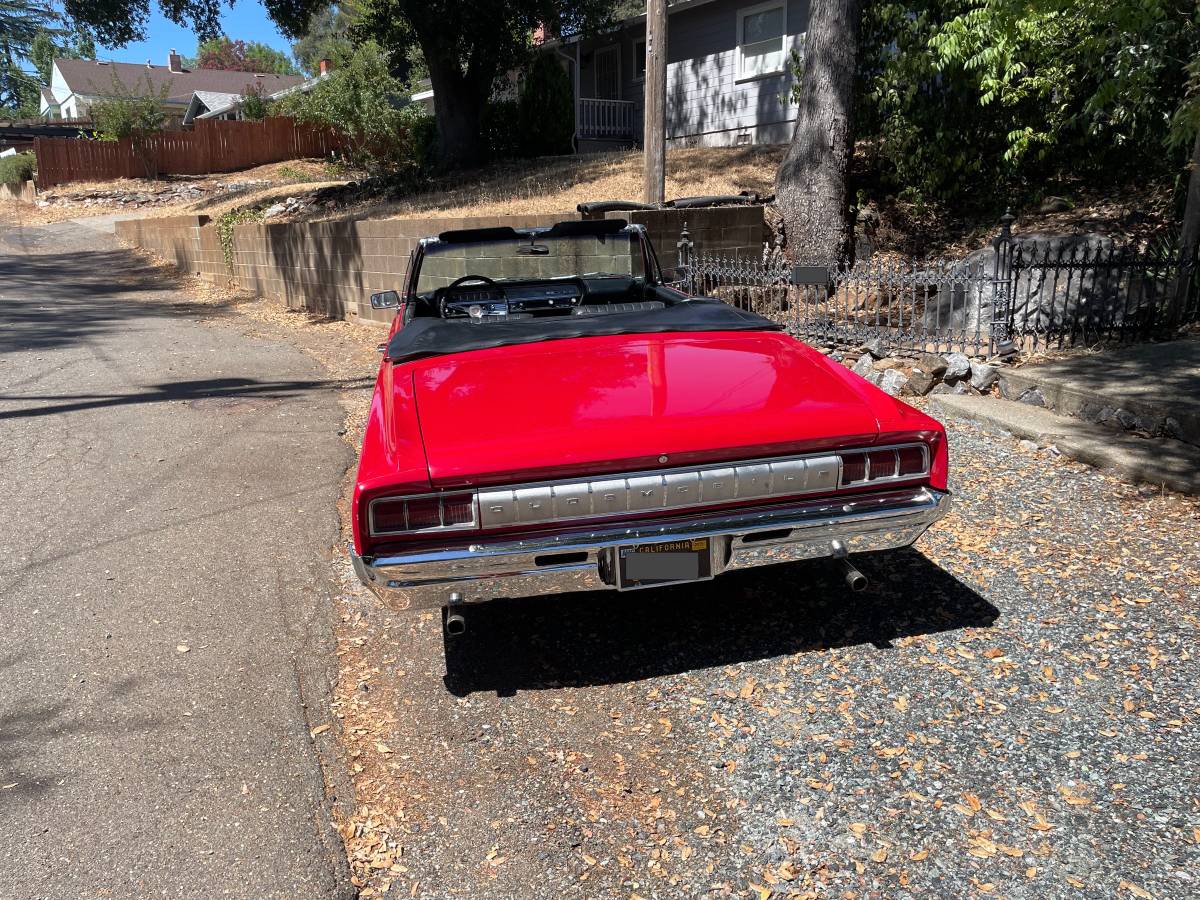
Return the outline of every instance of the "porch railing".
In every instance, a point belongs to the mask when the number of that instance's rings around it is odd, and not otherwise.
[[[634,123],[635,103],[631,101],[590,98],[579,98],[579,137],[583,139],[602,140],[632,139],[634,135]]]

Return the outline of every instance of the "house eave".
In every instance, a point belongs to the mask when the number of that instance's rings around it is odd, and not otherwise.
[[[549,39],[542,43],[538,48],[552,49],[577,43],[587,38],[597,36],[593,33],[577,33],[566,37]],[[682,0],[672,3],[668,1],[667,12],[668,16],[684,10],[709,4],[717,0]],[[599,34],[606,34],[645,22],[646,16],[644,12],[637,15],[625,18],[615,22]]]

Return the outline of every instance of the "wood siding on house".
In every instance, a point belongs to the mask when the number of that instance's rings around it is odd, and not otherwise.
[[[788,64],[782,74],[742,79],[738,75],[738,42],[739,12],[760,5],[756,0],[717,0],[672,13],[669,18],[667,109],[667,136],[671,146],[719,146],[743,143],[782,143],[790,140],[797,107],[789,100],[793,78]],[[584,41],[580,49],[583,96],[590,96],[595,80],[595,52],[599,49],[616,43],[621,49],[621,98],[635,102],[634,134],[640,138],[643,126],[643,81],[636,76],[635,45],[640,49],[645,34],[644,23],[638,22],[613,33]],[[808,0],[786,0],[785,53],[801,51],[808,15]]]

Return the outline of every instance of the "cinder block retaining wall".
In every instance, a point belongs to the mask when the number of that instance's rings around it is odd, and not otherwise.
[[[233,273],[228,270],[215,225],[204,215],[118,221],[115,226],[119,238],[173,261],[177,269],[219,283],[234,283],[244,290],[284,300],[288,306],[339,318],[388,323],[392,312],[372,310],[369,303],[370,292],[401,288],[410,252],[420,238],[452,229],[505,226],[522,227],[543,226],[578,217],[573,212],[547,215],[458,218],[392,219],[318,223],[246,224],[233,228]],[[697,246],[707,249],[755,254],[761,251],[764,223],[761,207],[633,212],[628,218],[647,227],[665,269],[672,269],[677,259],[676,243],[684,220]]]

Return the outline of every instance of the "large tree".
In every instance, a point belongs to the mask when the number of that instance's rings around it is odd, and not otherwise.
[[[234,40],[226,36],[200,41],[195,60],[189,60],[193,68],[216,70],[228,70],[287,75],[297,74],[297,70],[288,55],[260,42],[247,42],[243,40]]]
[[[784,224],[788,255],[800,262],[843,261],[851,248],[852,219],[848,203],[847,179],[854,150],[855,88],[860,18],[860,0],[813,0],[805,39],[797,119],[792,141],[775,179],[777,200]]]
[[[486,151],[481,135],[482,114],[499,75],[528,59],[533,32],[541,23],[560,34],[588,29],[608,20],[612,12],[610,0],[377,0],[363,0],[357,5],[361,18],[356,32],[376,40],[388,51],[394,75],[401,81],[409,81],[415,45],[426,63],[435,97],[435,109],[442,159],[451,167],[472,166],[484,158]],[[266,0],[267,9],[285,31],[295,34],[303,32],[315,7],[320,9],[327,0]]]
[[[28,59],[38,35],[57,37],[64,33],[58,26],[59,17],[51,6],[34,0],[0,0],[0,108],[10,115],[14,113],[29,114],[31,110],[36,114],[37,106],[38,82],[35,74],[26,70],[24,60]]]

